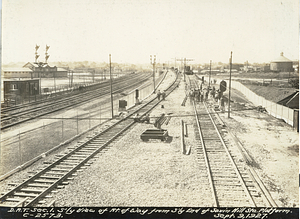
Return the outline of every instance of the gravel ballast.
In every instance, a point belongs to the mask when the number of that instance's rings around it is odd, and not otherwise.
[[[99,158],[87,169],[79,173],[77,177],[59,193],[55,194],[56,205],[61,206],[212,206],[210,188],[207,182],[203,182],[206,172],[205,170],[201,171],[200,167],[197,162],[196,153],[193,147],[195,140],[193,132],[193,110],[191,105],[180,106],[185,96],[184,85],[182,82],[181,85],[152,111],[150,115],[151,119],[150,124],[144,124],[138,123],[120,139],[106,150],[100,153]],[[159,140],[151,139],[147,142],[144,142],[139,138],[143,131],[154,128],[153,124],[156,117],[160,116],[163,112],[166,115],[173,115],[168,125],[163,125],[162,128],[168,130],[169,138],[165,143]],[[186,139],[186,144],[192,147],[190,155],[184,155],[182,152],[180,139],[181,131],[181,120],[188,124],[189,135]],[[168,77],[158,89],[162,91],[176,78],[170,72]]]
[[[199,163],[197,159],[195,134],[193,125],[195,120],[192,106],[189,99],[183,107],[181,104],[185,96],[185,86],[183,80],[177,88],[149,114],[151,118],[150,124],[137,123],[129,130],[97,155],[92,164],[79,172],[63,189],[57,189],[56,193],[51,194],[56,206],[89,206],[93,207],[110,206],[162,206],[167,207],[176,206],[187,207],[198,206],[209,207],[213,206],[210,189],[206,177],[206,171]],[[299,207],[298,196],[298,155],[298,134],[290,127],[283,122],[268,115],[254,110],[249,110],[252,106],[245,110],[235,103],[231,105],[239,111],[233,111],[230,119],[226,118],[227,112],[219,114],[229,130],[234,130],[235,135],[239,138],[248,152],[257,164],[255,169],[275,200],[279,207]],[[139,136],[147,129],[153,129],[154,119],[163,113],[172,117],[168,125],[163,124],[162,128],[167,130],[170,137],[165,143],[159,140],[150,140],[144,143]],[[24,179],[28,178],[29,172],[41,167],[43,161],[53,159],[54,154],[41,160],[27,169],[21,171],[4,181],[0,182],[0,189],[8,190],[8,182],[20,182]],[[191,152],[188,156],[182,153],[181,142],[181,119],[188,125],[188,136],[185,140],[187,147],[191,147]],[[158,89],[162,91],[176,78],[172,73],[168,73],[165,80]]]

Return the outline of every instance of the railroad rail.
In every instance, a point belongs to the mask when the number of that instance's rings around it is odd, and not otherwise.
[[[111,84],[105,84],[101,86],[95,86],[93,90],[81,93],[64,98],[61,98],[57,100],[53,100],[45,102],[41,102],[37,104],[21,106],[19,106],[12,108],[3,109],[1,112],[1,130],[3,130],[13,126],[36,118],[42,116],[64,109],[77,105],[82,104],[93,99],[98,98],[105,95],[109,93],[109,89],[106,88]],[[130,79],[125,81],[119,80],[115,82],[114,87],[114,93],[122,91],[133,86],[135,86],[147,80],[150,76],[145,77],[145,75],[141,75]]]
[[[198,143],[196,148],[199,160],[201,166],[207,170],[207,175],[213,199],[213,206],[218,207],[278,207],[257,176],[253,168],[248,166],[249,160],[245,160],[246,156],[242,150],[236,145],[236,141],[229,137],[228,132],[225,128],[224,125],[214,110],[208,108],[205,102],[196,103],[194,100],[193,103],[196,119],[195,130]],[[190,86],[193,87],[198,84],[193,82],[190,78]]]
[[[5,194],[0,199],[0,206],[13,207],[21,206],[25,207],[36,206],[51,206],[55,200],[51,200],[50,192],[68,182],[67,181],[72,179],[77,174],[76,171],[80,171],[80,169],[89,166],[92,162],[92,158],[94,157],[102,150],[114,141],[131,127],[135,123],[131,116],[138,112],[141,118],[143,116],[154,108],[160,101],[156,97],[148,102],[143,104],[137,109],[125,118],[117,122],[103,131],[91,137],[85,142],[78,145],[68,153],[51,164],[24,182]],[[173,84],[166,90],[166,95],[169,95],[177,86],[181,77],[177,77]]]

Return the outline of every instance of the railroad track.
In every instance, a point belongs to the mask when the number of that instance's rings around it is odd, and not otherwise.
[[[111,86],[108,83],[106,86],[98,87],[96,86],[95,90],[85,92],[72,96],[65,98],[61,98],[55,101],[52,100],[48,102],[30,105],[26,105],[23,107],[18,106],[14,108],[9,109],[5,109],[1,111],[2,115],[1,116],[1,130],[9,128],[13,126],[36,118],[45,115],[80,104],[81,104],[109,93],[107,86]],[[128,81],[117,81],[114,85],[114,93],[119,92],[123,90],[139,84],[145,81],[150,77],[145,77],[144,74],[141,78],[140,76],[133,78]]]
[[[130,128],[135,122],[131,117],[134,113],[138,113],[141,117],[153,109],[160,101],[156,98],[154,98],[150,101],[142,105],[134,112],[133,112],[125,118],[117,122],[103,131],[90,138],[85,142],[78,145],[68,153],[51,164],[24,182],[5,194],[0,199],[0,206],[13,207],[21,206],[25,207],[34,206],[50,206],[54,204],[55,200],[51,200],[50,192],[59,187],[67,184],[69,180],[76,176],[76,172],[88,166],[92,163],[92,158],[96,156],[98,153],[109,145]],[[178,85],[180,79],[178,76],[176,80],[167,90],[166,93],[167,95],[173,91]]]
[[[208,183],[211,190],[212,198],[214,207],[278,207],[256,174],[253,168],[249,165],[250,161],[245,151],[241,150],[240,146],[236,145],[238,139],[232,139],[225,128],[224,125],[214,110],[208,108],[206,103],[204,102],[197,103],[193,102],[196,120],[195,126],[194,127],[198,143],[196,148],[199,162],[201,167],[207,170]],[[192,88],[198,85],[189,77],[189,83]]]

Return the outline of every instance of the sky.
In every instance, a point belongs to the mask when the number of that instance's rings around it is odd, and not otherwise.
[[[156,55],[158,62],[174,62],[175,57],[193,59],[193,63],[225,62],[229,61],[231,50],[233,54],[233,62],[238,63],[269,62],[279,56],[282,51],[289,60],[299,60],[299,0],[293,0],[137,0],[2,0],[2,63],[7,64],[11,62],[35,62],[35,46],[40,45],[38,52],[40,56],[39,61],[44,61],[46,45],[50,46],[48,52],[50,56],[49,63],[60,61],[64,62],[83,61],[108,62],[110,53],[113,62],[138,64],[145,63],[150,63],[150,55]]]

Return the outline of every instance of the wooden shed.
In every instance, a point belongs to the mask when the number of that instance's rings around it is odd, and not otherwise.
[[[3,81],[4,93],[4,100],[15,100],[19,98],[27,98],[32,96],[39,95],[39,79],[35,79],[19,80],[15,79],[17,80],[7,80]]]

